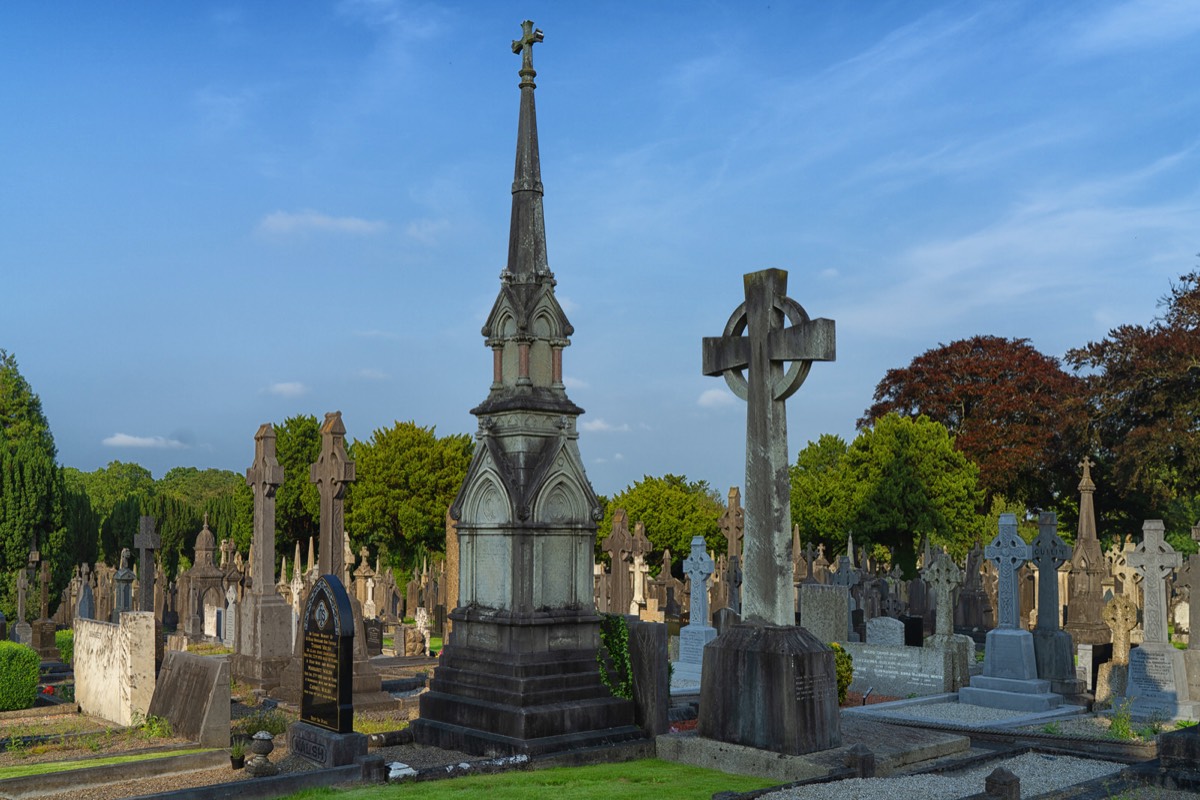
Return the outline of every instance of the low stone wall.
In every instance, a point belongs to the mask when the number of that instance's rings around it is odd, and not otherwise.
[[[840,645],[853,657],[853,679],[850,687],[852,691],[864,692],[871,687],[875,694],[898,697],[937,694],[956,690],[953,686],[953,666],[948,652],[942,648],[878,645],[849,642]]]
[[[82,711],[122,725],[131,725],[135,714],[146,715],[155,687],[155,637],[154,618],[152,612],[125,612],[120,615],[120,624],[84,619],[76,619],[74,668],[76,700]]]

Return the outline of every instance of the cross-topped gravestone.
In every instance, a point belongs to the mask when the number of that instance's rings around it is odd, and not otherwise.
[[[1137,623],[1137,608],[1133,601],[1124,595],[1116,595],[1105,605],[1103,614],[1105,622],[1112,632],[1113,655],[1113,661],[1118,664],[1125,665],[1129,664],[1130,640],[1130,634]]]
[[[1181,566],[1181,555],[1163,540],[1164,526],[1162,520],[1146,520],[1143,525],[1143,540],[1134,551],[1127,555],[1127,562],[1144,577],[1144,594],[1143,625],[1146,643],[1169,643],[1166,604],[1166,580],[1172,570]]]
[[[698,625],[708,625],[708,607],[707,580],[714,572],[714,563],[706,551],[703,536],[693,536],[690,554],[683,561],[684,572],[690,581],[690,623]]]
[[[628,527],[628,518],[625,509],[618,508],[614,513],[611,533],[602,541],[601,549],[610,555],[609,590],[610,610],[622,614],[627,614],[633,595],[632,586],[627,558],[633,550],[633,539]]]
[[[925,580],[934,591],[937,611],[935,623],[935,634],[948,637],[953,634],[953,593],[962,582],[962,572],[950,556],[944,553],[939,553],[933,559],[931,564],[925,568],[922,574]]]
[[[262,596],[272,591],[271,582],[266,576],[273,575],[275,560],[275,498],[277,489],[284,482],[284,470],[276,458],[276,436],[273,424],[266,423],[261,425],[255,436],[255,452],[253,464],[246,471],[246,482],[253,492],[253,524],[251,573],[253,577],[251,588],[252,594]]]
[[[156,519],[151,516],[140,516],[139,531],[135,536],[134,544],[140,555],[139,564],[139,596],[138,611],[154,611],[154,586],[155,552],[161,548],[161,536],[156,533]]]
[[[703,339],[703,373],[708,376],[723,376],[734,394],[747,401],[746,490],[744,517],[743,568],[745,579],[743,617],[781,626],[794,625],[794,594],[791,580],[789,472],[785,401],[796,392],[807,377],[813,361],[832,361],[835,357],[835,322],[827,319],[810,320],[802,306],[786,296],[787,271],[770,269],[744,275],[745,302],[733,312],[721,336]]]
[[[1181,570],[1177,574],[1177,584],[1189,589],[1189,635],[1188,650],[1200,650],[1200,554],[1194,554],[1189,556]]]
[[[740,556],[742,552],[742,543],[744,532],[744,512],[741,506],[740,491],[738,487],[731,487],[728,494],[727,508],[719,520],[719,527],[727,543],[727,556]]]
[[[310,482],[317,484],[320,501],[320,540],[318,554],[318,568],[321,575],[334,575],[341,579],[346,565],[342,540],[344,528],[344,497],[346,486],[355,480],[355,463],[349,460],[345,448],[345,438],[346,430],[342,421],[341,411],[326,413],[321,430],[322,444],[318,461],[310,466]]]
[[[1031,547],[1022,540],[1018,534],[1015,514],[1001,514],[999,520],[999,534],[984,550],[984,556],[996,564],[999,573],[998,586],[998,628],[1020,628],[1017,599],[1017,571],[1031,556]]]
[[[1037,624],[1039,630],[1058,631],[1059,610],[1058,567],[1072,556],[1072,551],[1057,534],[1057,518],[1055,512],[1042,512],[1039,516],[1039,534],[1032,544],[1032,560],[1038,571],[1038,591]]]

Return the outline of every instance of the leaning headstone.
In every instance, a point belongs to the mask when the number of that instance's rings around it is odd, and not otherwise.
[[[1057,516],[1055,512],[1041,512],[1039,516],[1039,534],[1032,544],[1032,560],[1038,571],[1037,623],[1033,636],[1038,677],[1050,681],[1051,691],[1066,696],[1078,696],[1084,691],[1084,686],[1076,674],[1074,649],[1070,634],[1059,628],[1059,597],[1058,574],[1059,566],[1070,558],[1072,551],[1057,534]]]
[[[691,543],[691,552],[684,562],[684,572],[690,582],[690,623],[679,630],[679,660],[675,662],[671,681],[672,689],[680,693],[696,692],[700,690],[704,647],[717,636],[716,629],[707,624],[708,616],[708,603],[707,582],[714,569],[713,561],[706,551],[704,537],[694,536]]]
[[[1172,570],[1181,566],[1181,556],[1163,538],[1164,527],[1162,520],[1147,520],[1143,526],[1143,541],[1127,557],[1127,562],[1143,576],[1143,620],[1144,642],[1130,653],[1125,697],[1132,700],[1131,714],[1138,719],[1164,716],[1168,719],[1200,720],[1200,702],[1191,697],[1185,654],[1172,645],[1168,636],[1166,582]]]
[[[983,675],[972,677],[971,684],[959,690],[959,703],[1020,711],[1045,711],[1062,706],[1062,695],[1051,692],[1049,681],[1038,678],[1032,633],[1021,628],[1018,618],[1017,571],[1032,555],[1032,548],[1019,537],[1015,514],[1000,514],[998,535],[985,549],[985,556],[998,567],[998,626],[987,633]]]
[[[320,577],[307,598],[303,618],[303,671],[299,722],[293,723],[288,730],[289,750],[325,768],[354,763],[355,759],[366,754],[367,738],[353,731],[353,654],[354,621],[349,596],[337,575],[327,574]]]
[[[835,323],[829,319],[810,320],[803,308],[786,294],[787,272],[766,270],[744,275],[745,303],[734,310],[721,336],[703,341],[703,370],[706,375],[723,377],[736,395],[747,401],[746,467],[741,610],[744,622],[733,626],[705,648],[698,730],[700,737],[795,755],[832,748],[841,744],[835,663],[832,651],[809,631],[795,625],[795,597],[792,578],[790,499],[785,402],[803,384],[813,361],[835,359]]]
[[[230,671],[227,659],[217,659],[175,650],[166,652],[147,714],[167,718],[174,734],[204,746],[222,748],[228,746],[230,734]]]

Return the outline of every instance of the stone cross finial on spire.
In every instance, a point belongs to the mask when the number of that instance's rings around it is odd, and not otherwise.
[[[743,553],[744,586],[743,611],[744,619],[758,619],[770,625],[789,626],[794,624],[794,594],[790,572],[791,526],[785,401],[801,387],[814,361],[830,361],[835,359],[835,323],[827,319],[811,320],[801,306],[787,295],[787,271],[770,269],[744,275],[744,302],[735,309],[720,337],[706,337],[702,344],[702,372],[709,376],[723,376],[733,393],[747,402],[746,472]]]
[[[536,75],[532,62],[532,45],[544,41],[544,35],[542,30],[534,28],[534,23],[528,19],[521,23],[523,34],[521,38],[512,42],[512,53],[522,55],[522,67],[519,73],[522,79],[521,88],[527,85],[534,87],[533,79]]]

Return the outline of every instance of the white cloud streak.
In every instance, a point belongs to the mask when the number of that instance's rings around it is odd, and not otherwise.
[[[296,212],[276,211],[268,214],[258,223],[257,230],[260,234],[275,236],[283,236],[313,232],[359,235],[375,234],[387,228],[387,223],[352,217],[336,217],[308,209]]]
[[[699,396],[696,404],[703,408],[716,409],[730,407],[736,404],[736,398],[728,389],[722,388],[711,388],[703,391]]]
[[[270,385],[267,389],[268,393],[283,397],[291,398],[301,396],[308,392],[308,387],[299,382],[279,382]]]
[[[181,441],[160,436],[135,436],[119,432],[102,440],[103,445],[113,447],[147,449],[183,449],[188,446]]]
[[[615,432],[628,432],[630,428],[629,424],[625,423],[617,425],[612,424],[601,418],[596,419],[583,422],[580,426],[581,430],[588,432],[598,432],[602,433]]]

